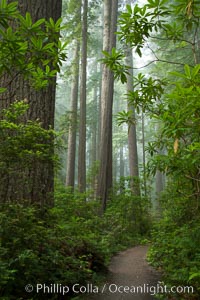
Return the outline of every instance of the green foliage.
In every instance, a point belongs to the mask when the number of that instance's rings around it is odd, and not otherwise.
[[[200,136],[199,125],[199,102],[198,100],[200,95],[199,82],[199,65],[192,68],[186,65],[185,68],[185,73],[172,72],[172,74],[178,78],[174,84],[174,88],[171,93],[166,95],[166,106],[160,113],[159,118],[162,122],[163,126],[157,141],[150,146],[152,154],[156,148],[166,148],[166,154],[156,156],[149,162],[149,168],[154,174],[156,168],[166,172],[175,178],[177,177],[186,179],[194,185],[191,189],[198,199],[199,194],[198,191],[199,169],[200,158],[199,153],[199,140]]]
[[[44,129],[39,121],[34,121],[26,120],[25,116],[29,107],[25,100],[12,103],[9,108],[1,112],[0,125],[0,181],[1,189],[0,194],[1,202],[5,201],[4,187],[12,201],[23,202],[24,198],[27,200],[30,199],[28,192],[33,189],[30,186],[38,180],[39,176],[39,172],[35,170],[41,165],[41,172],[46,169],[49,165],[58,169],[59,163],[58,157],[54,151],[54,148],[60,148],[60,142],[57,134],[51,129]],[[16,188],[18,186],[23,186],[25,192],[24,196],[19,195],[21,191]]]
[[[13,17],[17,17],[15,16],[18,15],[17,8],[17,2],[14,2],[7,4],[7,2],[6,0],[2,0],[0,4],[0,25],[5,28],[8,28],[9,26],[8,24],[10,19]]]
[[[27,13],[24,17],[17,11],[17,2],[7,4],[7,1],[1,1],[0,10],[0,56],[0,75],[4,74],[6,71],[10,76],[11,83],[17,75],[21,74],[33,85],[36,90],[47,86],[51,78],[54,78],[62,63],[66,56],[63,51],[66,45],[62,45],[59,38],[61,19],[54,23],[53,19],[48,20],[42,19],[39,20],[34,23],[29,13]],[[12,23],[16,25],[12,27],[9,25]],[[1,91],[1,92],[5,91],[2,88],[7,88],[2,86]]]
[[[125,191],[120,194],[116,191],[113,195],[105,215],[100,215],[100,203],[92,198],[90,194],[73,193],[60,186],[55,193],[55,208],[50,208],[31,204],[26,200],[10,203],[1,204],[0,221],[0,254],[1,258],[0,273],[0,299],[41,299],[41,295],[34,293],[28,294],[25,290],[26,284],[32,284],[35,290],[37,283],[44,283],[48,286],[54,283],[66,285],[70,288],[76,283],[85,285],[97,279],[97,271],[105,272],[110,258],[112,254],[128,246],[134,245],[142,234],[146,233],[149,226],[148,210],[144,200]],[[44,162],[55,161],[55,156],[52,148],[55,135],[53,129],[46,130],[42,128],[40,122],[24,121],[24,115],[29,107],[26,101],[14,102],[8,109],[2,112],[0,123],[0,137],[1,141],[0,148],[0,173],[20,177],[23,185],[26,180],[26,169],[29,164],[36,164],[38,160]],[[59,299],[59,294],[43,294],[42,299]],[[5,179],[1,175],[1,180]]]
[[[6,295],[10,299],[23,298],[32,299],[33,295],[26,293],[24,289],[27,283],[31,283],[35,287],[37,283],[43,283],[47,284],[56,283],[71,286],[75,283],[84,283],[92,279],[92,268],[102,264],[100,250],[92,240],[95,237],[83,216],[74,215],[67,223],[64,217],[61,220],[61,213],[67,212],[60,206],[46,212],[42,219],[35,207],[26,207],[16,204],[5,207],[1,213],[1,256],[3,263],[1,266],[1,279],[0,277],[1,287],[0,294],[3,300]],[[34,299],[51,299],[58,299],[58,295],[39,295],[34,295]],[[79,229],[83,226],[82,230]]]
[[[200,254],[199,250],[200,230],[199,215],[200,183],[200,138],[199,123],[200,115],[199,96],[200,88],[199,73],[200,67],[198,63],[199,59],[198,36],[200,20],[199,9],[199,1],[191,1],[177,0],[172,2],[167,0],[148,0],[148,3],[141,8],[137,5],[133,6],[127,6],[127,11],[121,14],[119,37],[122,42],[135,48],[137,54],[142,57],[142,49],[148,39],[157,40],[157,44],[163,53],[161,60],[155,48],[150,48],[157,61],[165,62],[168,69],[170,64],[175,68],[170,74],[164,74],[167,80],[161,80],[163,70],[157,63],[156,79],[139,74],[134,80],[134,91],[128,95],[131,103],[136,109],[138,113],[142,111],[147,113],[158,121],[160,128],[155,140],[148,144],[147,149],[151,156],[147,167],[150,177],[154,176],[158,170],[167,175],[168,186],[161,199],[161,221],[156,224],[153,233],[153,245],[149,254],[149,259],[152,264],[163,271],[164,281],[168,286],[183,286],[192,285],[195,293],[190,295],[184,294],[174,295],[173,299],[199,299],[199,284]],[[127,122],[129,115],[122,112],[120,116],[120,122]],[[177,61],[177,53],[181,48],[182,60]],[[172,295],[166,295],[161,299],[172,299]],[[179,64],[181,66],[178,70],[174,67]],[[170,56],[175,57],[174,63]]]
[[[64,13],[64,17],[66,17],[67,21],[66,23],[65,21],[65,39],[67,39],[70,44],[72,40],[75,39],[79,40],[81,35],[81,0],[76,1],[68,0],[67,2],[63,3]],[[66,4],[66,8],[65,6]]]
[[[55,160],[56,158],[53,153],[52,148],[52,142],[55,137],[55,132],[51,129],[45,130],[38,121],[30,121],[24,122],[23,119],[24,115],[28,109],[29,105],[24,101],[21,101],[12,103],[7,110],[3,110],[1,115],[0,126],[0,141],[1,139],[0,148],[0,170],[4,172],[11,172],[17,169],[18,173],[22,166],[26,167],[37,160],[46,161]]]
[[[48,285],[55,283],[66,285],[71,288],[76,282],[84,285],[97,279],[97,272],[105,272],[110,258],[113,253],[138,242],[141,235],[147,232],[149,226],[147,213],[145,220],[143,212],[147,210],[145,199],[140,199],[124,192],[120,195],[113,195],[113,199],[109,203],[105,216],[99,215],[100,207],[100,203],[95,200],[85,200],[88,195],[73,193],[63,187],[58,187],[55,194],[55,208],[40,208],[26,204],[6,204],[2,207],[0,215],[0,231],[1,235],[0,246],[0,253],[2,262],[0,268],[0,299],[42,299],[60,299],[58,294],[46,294],[26,293],[24,287],[28,284],[32,284],[35,288],[37,283],[44,283]]]
[[[136,123],[136,119],[133,117],[133,113],[130,109],[129,111],[122,111],[117,114],[117,120],[118,126],[122,125],[124,123],[128,124],[128,126],[129,126]]]
[[[109,200],[105,214],[104,218],[105,217],[108,223],[107,227],[109,231],[109,225],[112,224],[112,228],[110,231],[110,236],[112,239],[112,248],[118,250],[119,244],[123,247],[129,247],[134,244],[139,243],[141,236],[148,236],[151,225],[150,208],[150,204],[147,198],[134,195],[131,189],[134,180],[135,189],[139,183],[131,177],[122,177],[119,183],[115,185],[114,191],[110,201]]]
[[[153,244],[149,256],[149,260],[163,271],[165,283],[169,286],[186,286],[189,284],[194,287],[194,294],[189,296],[189,299],[199,299],[199,275],[200,261],[199,242],[200,238],[199,207],[199,179],[200,181],[199,172],[200,159],[199,152],[200,141],[199,120],[199,84],[199,64],[192,68],[185,64],[183,72],[170,72],[174,79],[171,79],[171,92],[165,95],[163,101],[163,108],[157,116],[162,125],[156,141],[149,144],[148,149],[153,158],[148,162],[148,166],[151,176],[155,174],[157,169],[168,175],[168,188],[163,195],[161,199],[161,205],[163,212],[163,219],[157,224],[153,233]],[[187,295],[177,295],[178,299],[187,299]],[[164,154],[157,154],[157,149],[164,149]]]
[[[102,51],[103,55],[104,53],[105,58],[101,59],[102,62],[113,71],[115,80],[116,79],[121,80],[122,83],[126,83],[127,81],[127,76],[125,75],[129,74],[128,69],[129,71],[129,67],[121,63],[121,62],[124,58],[124,56],[122,52],[120,51],[118,51],[114,48],[113,48],[111,53],[105,52],[107,51]]]
[[[128,91],[127,97],[129,105],[134,107],[139,115],[140,111],[150,113],[154,115],[158,115],[163,107],[161,100],[164,92],[164,88],[166,85],[166,80],[155,79],[152,77],[148,78],[144,75],[140,73],[132,79],[134,80],[133,91]],[[133,118],[133,114],[132,109],[128,111],[123,111],[118,113],[117,116],[118,125],[125,123],[129,125],[134,124],[136,120]],[[155,107],[155,102],[157,106]]]
[[[155,228],[153,232],[153,246],[149,254],[149,258],[153,265],[159,267],[163,271],[165,283],[170,286],[186,286],[189,284],[194,287],[194,295],[189,295],[190,299],[199,299],[199,275],[200,261],[199,242],[200,238],[199,207],[199,202],[200,196],[199,189],[200,173],[199,175],[200,155],[199,107],[199,64],[192,68],[185,64],[183,72],[171,71],[171,92],[163,96],[163,107],[156,116],[162,125],[156,140],[149,144],[148,149],[152,157],[148,164],[149,174],[155,175],[157,169],[168,175],[168,188],[161,199],[163,212],[163,218]],[[177,295],[177,299],[187,299],[188,295]],[[164,149],[163,154],[158,154],[156,149]]]
[[[189,295],[189,298],[187,294],[183,295],[176,295],[177,299],[198,299],[200,294],[199,287],[200,279],[199,274],[200,262],[199,239],[200,241],[200,223],[197,209],[194,209],[194,204],[189,197],[182,196],[179,192],[176,191],[177,185],[170,184],[168,190],[163,195],[161,204],[164,210],[164,217],[155,227],[152,233],[153,245],[150,250],[148,256],[149,261],[163,272],[163,280],[166,285],[170,287],[173,286],[193,286],[194,290],[194,293]]]
[[[153,110],[154,110],[154,104],[159,101],[160,101],[162,96],[164,92],[164,87],[166,84],[165,80],[155,79],[151,77],[147,78],[143,74],[139,73],[137,77],[134,77],[134,91],[130,91],[127,96],[128,96],[128,98],[129,104],[133,105],[136,109],[138,114],[139,113],[141,109],[143,112],[149,112]]]
[[[165,0],[149,0],[147,5],[140,7],[136,4],[133,8],[129,5],[127,5],[127,11],[121,14],[119,20],[120,28],[120,32],[118,32],[119,38],[121,41],[135,48],[136,53],[141,57],[142,55],[141,49],[142,49],[145,43],[146,39],[150,37],[150,34],[154,31],[158,31],[162,27],[162,21],[164,24],[163,17],[169,16],[169,11],[165,5],[167,1]]]

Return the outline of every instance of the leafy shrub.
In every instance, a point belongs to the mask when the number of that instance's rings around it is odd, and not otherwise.
[[[0,68],[0,73],[1,77],[6,71],[11,75],[12,80],[15,80],[15,75],[10,71],[13,70],[18,74],[23,75],[35,89],[40,89],[46,87],[51,79],[55,77],[56,73],[60,68],[62,61],[66,59],[66,56],[63,50],[65,49],[66,43],[63,45],[57,38],[59,34],[60,30],[61,19],[58,19],[56,23],[51,19],[49,21],[42,19],[33,22],[30,13],[27,12],[25,16],[21,15],[17,8],[17,1],[9,3],[5,0],[2,0],[0,4],[0,59],[1,63]],[[0,93],[6,91],[7,87],[0,87]],[[16,24],[19,26],[11,26],[11,24]]]
[[[104,269],[105,255],[101,248],[97,244],[94,234],[84,218],[75,216],[71,217],[66,223],[65,217],[61,217],[64,210],[58,207],[46,211],[42,219],[38,210],[34,207],[26,207],[19,204],[12,204],[3,208],[0,215],[1,221],[1,242],[0,251],[2,260],[0,282],[0,296],[4,298],[15,299],[22,297],[22,299],[30,299],[24,289],[27,283],[31,283],[34,287],[38,283],[44,283],[47,285],[53,283],[57,283],[70,286],[76,283],[85,283],[92,280],[94,270]],[[55,294],[51,299],[57,299]],[[35,296],[35,299],[40,299]]]
[[[55,207],[51,208],[43,209],[23,203],[19,204],[4,204],[0,214],[1,232],[1,238],[0,251],[2,262],[0,269],[0,299],[33,299],[40,299],[40,295],[27,294],[24,289],[25,285],[31,283],[34,287],[38,283],[44,283],[48,285],[55,283],[66,285],[70,287],[75,283],[86,284],[97,279],[97,273],[106,272],[109,260],[113,253],[138,242],[140,234],[143,232],[142,218],[140,224],[138,212],[141,213],[139,199],[135,199],[129,195],[117,196],[109,203],[105,216],[99,215],[100,207],[99,203],[95,200],[86,201],[86,195],[80,195],[78,192],[73,194],[64,187],[59,187],[55,194]],[[45,298],[45,293],[43,299],[60,299],[58,295],[49,295]]]
[[[135,197],[129,190],[113,193],[106,212],[104,216],[100,215],[100,203],[89,195],[77,193],[72,193],[63,186],[56,188],[55,197],[55,206],[51,208],[32,203],[27,200],[19,198],[15,199],[15,194],[10,202],[2,200],[0,216],[0,254],[1,258],[0,271],[0,299],[4,300],[21,299],[41,299],[41,295],[25,292],[25,285],[32,284],[34,288],[38,282],[48,285],[59,283],[70,287],[76,283],[85,285],[97,278],[97,271],[105,272],[110,258],[113,253],[138,242],[140,235],[146,233],[148,226],[148,204],[145,198]],[[54,130],[44,130],[38,122],[23,121],[23,117],[28,107],[25,101],[13,103],[10,108],[4,111],[0,123],[0,136],[1,140],[0,149],[0,176],[0,184],[3,184],[3,174],[8,180],[10,172],[16,179],[20,176],[19,186],[26,183],[26,166],[34,165],[36,161],[48,162],[49,160],[55,163],[55,156],[52,150],[52,143],[47,140],[53,140]],[[42,299],[63,299],[57,294],[43,294]]]
[[[165,284],[169,286],[194,286],[194,295],[177,295],[178,299],[199,299],[200,293],[199,287],[200,281],[199,273],[200,265],[200,250],[199,246],[200,236],[200,225],[198,209],[194,210],[191,204],[192,202],[190,197],[182,196],[177,192],[174,192],[171,185],[170,199],[168,191],[164,196],[164,201],[162,206],[164,207],[163,215],[163,219],[156,224],[152,233],[153,245],[150,250],[148,256],[149,261],[156,267],[161,269],[163,272]]]
[[[144,213],[145,199],[136,196],[130,195],[120,194],[115,196],[115,198],[109,202],[104,218],[107,223],[107,230],[106,228],[107,236],[110,240],[110,245],[111,243],[114,250],[115,246],[117,252],[120,244],[122,248],[132,246],[135,244],[139,243],[140,238],[142,235],[146,235],[151,226],[150,218],[147,212]]]

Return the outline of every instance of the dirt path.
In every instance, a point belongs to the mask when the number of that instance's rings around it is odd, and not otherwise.
[[[146,254],[149,246],[138,246],[122,252],[113,258],[110,265],[109,269],[110,273],[104,286],[100,290],[98,294],[91,295],[88,299],[95,300],[127,300],[131,299],[138,300],[150,300],[155,299],[153,295],[154,291],[152,286],[156,286],[160,279],[160,275],[152,268],[147,264],[146,259]],[[134,291],[134,287],[136,288],[140,286],[143,289],[142,293],[140,287],[138,291]],[[146,291],[150,289],[149,293]],[[145,285],[146,293],[144,290]]]

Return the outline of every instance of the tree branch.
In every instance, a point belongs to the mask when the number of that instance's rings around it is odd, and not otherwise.
[[[150,36],[150,38],[164,41],[169,41],[167,42],[172,41],[174,40],[171,39],[158,37],[156,36]],[[176,39],[176,41],[181,42],[185,42],[191,45],[193,45],[193,42],[189,41],[185,39]]]
[[[161,62],[171,64],[177,65],[184,66],[185,64],[177,62],[174,62],[166,60],[161,59],[157,58],[159,59],[156,59],[152,61],[141,67],[135,67],[132,69],[141,69],[147,67],[153,63],[157,62]],[[191,67],[193,67],[193,65],[188,65]]]

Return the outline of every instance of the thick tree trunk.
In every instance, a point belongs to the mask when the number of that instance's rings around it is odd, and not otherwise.
[[[0,195],[1,197],[1,201],[12,201],[25,200],[42,205],[46,204],[53,205],[54,170],[53,163],[49,163],[35,162],[35,164],[25,170],[21,170],[8,176],[7,178],[0,187],[1,191]],[[17,100],[27,99],[30,106],[26,116],[26,119],[34,120],[39,119],[43,127],[47,129],[50,127],[54,127],[55,92],[56,82],[56,77],[53,83],[49,84],[48,87],[36,92],[24,78],[21,74],[15,74],[15,80],[10,82],[10,74],[5,74],[2,86],[8,86],[8,91],[2,95],[2,99],[0,99],[0,110],[8,108],[10,104]],[[41,18],[49,19],[51,17],[56,21],[61,15],[61,10],[62,0],[53,0],[45,1],[39,0],[31,1],[19,0],[17,5],[23,16],[28,12],[30,13],[33,21],[34,22]],[[52,152],[53,150],[53,140],[52,142]],[[9,3],[14,1],[8,0]]]
[[[86,189],[86,89],[87,71],[86,73],[87,65],[87,18],[88,4],[88,0],[83,0],[83,9],[82,30],[82,38],[81,59],[81,69],[80,102],[80,118],[79,139],[79,146],[78,167],[78,183],[79,191],[83,193]]]
[[[132,177],[131,182],[131,188],[134,194],[136,195],[140,195],[139,180],[139,170],[138,161],[137,140],[136,129],[135,116],[136,118],[135,110],[134,106],[128,103],[128,110],[132,112],[132,116],[134,123],[129,125],[128,134],[128,142],[129,158],[129,162],[130,176]],[[132,51],[131,49],[127,49],[126,54],[126,64],[130,67],[129,71],[129,75],[127,75],[127,93],[133,91],[133,58]]]
[[[113,96],[113,92],[114,82],[113,73],[104,64],[102,74],[101,102],[101,136],[100,159],[100,168],[97,195],[101,200],[102,204],[102,211],[105,211],[107,198],[109,189],[112,185],[112,116]],[[116,0],[108,1],[110,0],[104,0],[104,21],[103,44],[103,50],[109,52],[114,46],[115,48],[116,40],[115,34],[117,21],[118,1]]]
[[[70,187],[74,190],[75,178],[75,165],[76,149],[76,145],[77,113],[78,96],[79,76],[79,69],[80,47],[80,42],[78,41],[77,40],[76,44],[74,56],[73,67],[73,76],[71,92],[71,122],[68,135],[68,141],[67,162],[66,182],[66,186]]]

